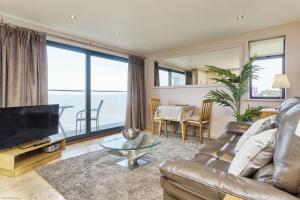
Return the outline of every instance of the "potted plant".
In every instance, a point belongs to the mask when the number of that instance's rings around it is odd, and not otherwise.
[[[215,103],[224,107],[229,107],[233,110],[233,114],[235,117],[237,122],[247,122],[251,121],[255,117],[259,117],[262,106],[254,107],[248,107],[243,114],[241,111],[241,105],[242,97],[248,93],[249,87],[249,83],[250,79],[258,79],[257,73],[260,68],[252,63],[256,60],[256,57],[251,57],[248,63],[243,66],[242,70],[239,75],[235,74],[231,70],[218,67],[214,66],[208,66],[208,73],[213,76],[211,79],[216,81],[217,83],[221,83],[225,89],[220,89],[210,90],[206,97],[211,100]]]

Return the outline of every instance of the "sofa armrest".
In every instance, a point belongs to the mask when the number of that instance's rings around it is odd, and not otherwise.
[[[226,125],[225,130],[225,132],[228,133],[236,134],[241,135],[245,133],[243,132],[246,132],[251,125],[250,123],[238,122],[230,122]]]
[[[297,198],[285,192],[278,189],[271,185],[256,181],[252,179],[231,175],[209,167],[203,165],[191,160],[178,160],[174,161],[167,161],[160,166],[160,171],[164,177],[172,182],[182,186],[181,188],[189,188],[189,190],[197,191],[201,194],[204,194],[212,199],[217,198],[222,198],[226,197],[231,196],[243,199],[268,200],[283,200],[281,199],[290,200],[297,200]],[[203,195],[198,197],[203,198]]]

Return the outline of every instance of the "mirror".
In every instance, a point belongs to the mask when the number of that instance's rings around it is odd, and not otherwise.
[[[228,69],[235,73],[239,73],[240,61],[240,47],[233,47],[224,49],[212,51],[189,55],[168,58],[156,60],[154,63],[154,86],[172,86],[195,85],[204,85],[215,84],[215,82],[211,79],[211,75],[207,73],[207,65],[211,65]]]

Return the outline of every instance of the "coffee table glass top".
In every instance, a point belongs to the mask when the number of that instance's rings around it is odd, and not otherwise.
[[[161,138],[155,135],[143,133],[139,133],[141,134],[133,140],[128,140],[124,138],[122,134],[118,134],[110,137],[106,137],[100,140],[99,144],[103,147],[108,149],[117,150],[135,150],[149,148],[153,147],[161,143]]]

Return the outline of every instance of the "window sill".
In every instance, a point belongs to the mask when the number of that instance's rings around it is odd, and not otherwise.
[[[220,84],[205,84],[201,85],[186,85],[170,86],[154,86],[151,88],[156,89],[170,89],[185,88],[205,88],[220,87],[224,87]]]
[[[251,99],[247,98],[249,99],[243,99],[243,101],[248,101],[263,102],[280,102],[283,100],[279,99]],[[283,101],[285,100],[284,98]]]

